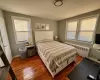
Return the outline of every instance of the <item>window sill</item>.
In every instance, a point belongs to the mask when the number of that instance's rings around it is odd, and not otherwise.
[[[88,42],[82,41],[71,39],[66,39],[66,41],[70,41],[80,43],[92,45],[95,43],[91,42],[92,43]]]
[[[25,44],[27,42],[16,42],[16,44]]]

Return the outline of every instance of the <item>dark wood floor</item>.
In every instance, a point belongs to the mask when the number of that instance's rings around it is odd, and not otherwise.
[[[77,58],[76,62],[71,64],[64,69],[59,73],[56,75],[54,79],[52,77],[41,60],[39,56],[33,56],[33,57],[25,59],[21,59],[20,57],[14,58],[11,64],[12,67],[18,80],[69,80],[67,77],[67,76],[75,67],[75,66],[81,62],[83,58],[79,56],[77,56]],[[8,79],[6,80],[11,80],[11,79],[8,75]]]

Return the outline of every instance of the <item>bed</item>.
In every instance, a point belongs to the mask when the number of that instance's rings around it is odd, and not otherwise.
[[[76,53],[78,52],[76,50],[74,47],[71,46],[66,44],[64,44],[53,40],[53,38],[52,38],[53,36],[52,35],[53,35],[53,32],[35,32],[35,36],[37,36],[37,37],[35,37],[35,40],[36,40],[36,46],[37,46],[38,53],[41,59],[41,58],[45,65],[49,71],[51,73],[52,77],[53,77],[68,65],[71,63],[76,60]],[[45,36],[40,38],[39,36],[41,35],[42,36]],[[49,34],[49,39],[47,37],[48,34]],[[50,34],[51,34],[51,38],[50,38]],[[37,38],[38,36],[39,38]],[[40,34],[40,33],[42,33]],[[41,34],[42,34],[42,35]],[[38,39],[38,40],[37,40]]]

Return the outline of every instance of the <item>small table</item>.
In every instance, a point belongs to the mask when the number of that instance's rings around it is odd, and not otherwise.
[[[26,56],[29,57],[36,55],[37,50],[36,52],[36,46],[34,45],[29,45],[27,46],[26,47]]]

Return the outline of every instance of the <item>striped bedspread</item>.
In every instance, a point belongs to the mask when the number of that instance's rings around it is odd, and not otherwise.
[[[76,55],[76,51],[77,52],[75,48],[66,44],[61,43],[56,41],[46,41],[42,42],[37,42],[37,44],[36,44],[38,49],[42,52],[43,56],[45,57],[47,62],[48,62],[49,66],[52,71],[55,71],[63,62],[68,60],[68,58],[74,55]]]

